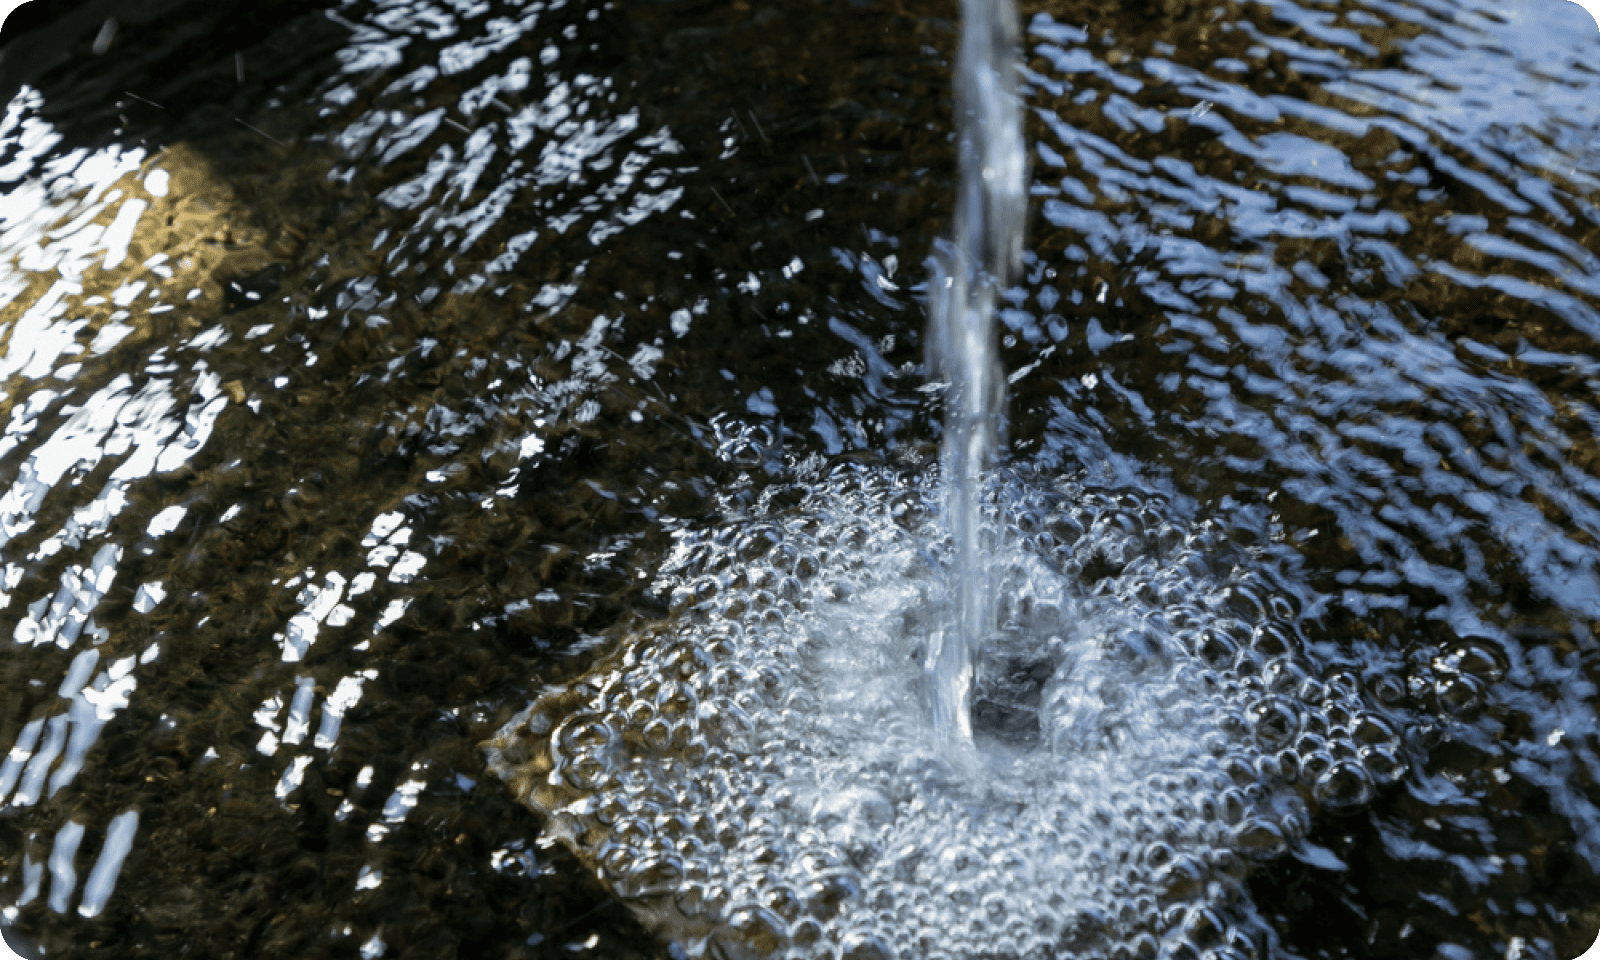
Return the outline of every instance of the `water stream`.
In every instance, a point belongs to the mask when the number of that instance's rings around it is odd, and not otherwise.
[[[929,637],[927,663],[934,734],[956,746],[971,746],[970,702],[974,652],[996,629],[991,556],[996,549],[994,526],[983,521],[984,479],[1003,442],[1004,386],[994,322],[1000,294],[1020,266],[1027,201],[1026,181],[1027,153],[1023,137],[1021,101],[1017,91],[1017,15],[1011,0],[962,0],[962,35],[955,70],[958,180],[953,241],[939,247],[930,284],[929,366],[945,384],[945,418],[940,460],[945,488],[945,511],[955,549],[950,578],[956,596],[952,620]]]

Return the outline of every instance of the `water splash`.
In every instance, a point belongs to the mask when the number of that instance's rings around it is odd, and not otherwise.
[[[848,464],[768,494],[747,517],[710,530],[683,530],[655,585],[674,608],[671,620],[641,628],[579,680],[545,692],[486,745],[489,769],[547,820],[547,836],[565,844],[647,924],[694,957],[887,960],[1197,956],[1222,943],[1253,953],[1264,935],[1243,883],[1253,866],[1303,842],[1315,810],[1357,807],[1406,770],[1396,729],[1366,705],[1356,683],[1312,681],[1294,602],[1273,559],[1232,546],[1215,523],[1192,523],[1172,502],[999,468],[984,491],[1004,548],[993,555],[998,629],[975,658],[973,729],[983,746],[980,762],[956,763],[928,728],[914,689],[930,624],[949,619],[942,580],[949,563],[937,490],[892,472]]]
[[[925,667],[935,737],[958,751],[972,746],[971,701],[975,652],[995,629],[994,585],[987,558],[996,547],[983,524],[981,494],[983,479],[1003,438],[1004,380],[1001,375],[994,333],[995,301],[1019,264],[1026,207],[1026,157],[1017,84],[1017,14],[1012,0],[962,0],[963,27],[956,76],[959,181],[953,241],[938,244],[930,307],[930,368],[947,386],[942,457],[946,510],[954,547],[951,581],[955,599],[952,619],[931,633]]]

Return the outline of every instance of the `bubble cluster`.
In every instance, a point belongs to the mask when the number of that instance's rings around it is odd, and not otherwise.
[[[637,913],[692,956],[816,958],[1249,957],[1261,951],[1243,883],[1253,863],[1280,855],[1304,837],[1315,809],[1357,807],[1404,770],[1397,732],[1364,700],[1354,679],[1311,674],[1295,602],[1272,588],[1273,571],[1211,523],[1190,524],[1158,497],[1000,477],[987,498],[1000,629],[981,646],[973,705],[976,756],[932,740],[923,690],[922,645],[947,614],[949,548],[931,485],[881,468],[846,466],[798,487],[774,487],[744,519],[680,536],[655,585],[672,600],[672,617],[631,634],[583,680],[544,693],[487,745],[491,767]]]

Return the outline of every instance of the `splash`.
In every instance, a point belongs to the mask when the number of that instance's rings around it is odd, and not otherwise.
[[[955,546],[939,513],[941,490],[881,469],[850,467],[772,488],[746,519],[682,535],[654,586],[671,600],[672,618],[632,636],[581,681],[544,693],[488,744],[490,767],[647,923],[693,957],[1003,958],[1192,955],[1230,944],[1249,955],[1262,941],[1243,883],[1253,863],[1277,856],[1304,837],[1315,809],[1358,806],[1405,769],[1394,728],[1365,705],[1356,685],[1312,680],[1294,605],[1279,588],[1281,571],[1156,497],[1002,472],[981,493],[1004,548],[994,555],[997,631],[975,659],[972,719],[976,764],[952,763],[915,692],[932,627],[952,614],[943,579]]]
[[[980,499],[983,481],[1001,443],[1005,384],[997,357],[994,326],[996,300],[1019,264],[1026,207],[1026,154],[1017,86],[1017,16],[1012,0],[963,0],[961,41],[956,76],[959,183],[952,242],[938,244],[930,301],[929,359],[932,370],[946,385],[942,462],[946,512],[955,549],[950,582],[956,598],[952,618],[930,634],[925,670],[935,735],[957,753],[971,752],[971,700],[974,655],[995,629],[994,587],[987,556],[997,547],[983,523]]]

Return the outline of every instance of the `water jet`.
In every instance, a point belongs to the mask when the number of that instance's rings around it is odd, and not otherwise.
[[[981,516],[981,486],[1003,437],[1004,381],[998,359],[994,326],[997,299],[1019,264],[1026,207],[1026,158],[1017,88],[1017,16],[1012,0],[964,0],[956,79],[959,182],[953,240],[938,247],[930,284],[929,368],[945,385],[945,422],[940,454],[946,514],[954,547],[954,616],[929,635],[925,665],[934,735],[958,750],[971,748],[971,692],[974,654],[994,629],[993,584],[986,557],[995,546]]]

